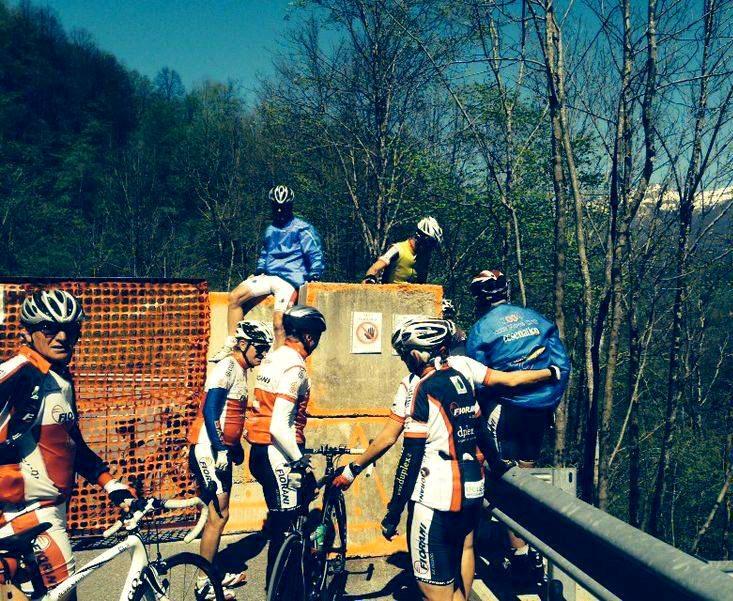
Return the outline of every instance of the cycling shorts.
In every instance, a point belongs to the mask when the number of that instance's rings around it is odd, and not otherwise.
[[[0,504],[0,523],[4,524],[0,529],[0,538],[20,533],[43,522],[51,522],[51,527],[36,538],[34,544],[34,549],[40,573],[45,586],[49,589],[59,585],[75,573],[75,562],[66,528],[66,502],[61,504],[29,510],[28,504],[22,505]],[[29,593],[30,584],[26,583],[22,588],[24,592]],[[2,576],[0,581],[6,578]]]
[[[263,297],[273,295],[274,299],[274,311],[279,312],[283,312],[295,303],[297,299],[297,292],[293,286],[278,276],[264,275],[251,276],[243,282],[254,297]]]
[[[290,511],[298,508],[302,505],[303,487],[294,490],[288,486],[289,460],[273,445],[263,444],[252,444],[250,453],[249,466],[252,475],[262,487],[268,510],[273,511]]]
[[[515,406],[498,404],[489,414],[488,425],[490,433],[496,438],[498,448],[503,459],[530,462],[536,462],[539,457],[543,442],[545,431],[551,426],[554,413],[552,408],[526,408]]]
[[[189,468],[199,488],[202,498],[207,501],[204,497],[209,491],[214,491],[217,495],[230,493],[232,486],[232,463],[231,458],[228,462],[226,469],[222,470],[216,470],[215,467],[214,451],[210,445],[201,443],[195,445],[191,445],[189,455]]]
[[[448,585],[454,582],[456,575],[460,573],[461,560],[466,537],[477,528],[481,513],[481,504],[456,512],[435,510],[418,502],[410,501],[407,526],[408,536],[408,548],[414,576],[419,581],[436,585]]]

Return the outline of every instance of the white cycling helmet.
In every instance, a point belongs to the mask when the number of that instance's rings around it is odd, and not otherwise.
[[[272,324],[264,321],[256,320],[245,320],[238,322],[234,338],[248,341],[255,344],[264,345],[272,345],[274,338]]]
[[[294,199],[294,195],[293,191],[284,185],[278,185],[270,189],[269,194],[269,199],[273,202],[280,205],[292,203]]]
[[[442,244],[443,238],[443,230],[435,218],[429,216],[420,220],[417,225],[417,235],[431,240],[438,244]]]
[[[60,324],[79,323],[85,319],[85,314],[79,300],[73,295],[63,290],[57,289],[53,289],[46,291],[38,291],[26,297],[22,304],[20,316],[21,323],[26,326],[33,326],[43,323],[56,323]]]
[[[415,350],[428,352],[433,357],[447,342],[453,332],[453,328],[449,321],[427,316],[417,316],[408,320],[394,331],[392,338],[392,345],[396,352],[401,355],[407,351]]]

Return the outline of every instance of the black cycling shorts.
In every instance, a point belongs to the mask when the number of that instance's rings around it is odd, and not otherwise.
[[[215,451],[207,444],[200,443],[195,445],[190,445],[189,456],[189,468],[198,486],[202,500],[208,502],[207,495],[215,492],[217,495],[230,493],[232,486],[232,462],[230,459],[225,470],[216,470],[214,466],[214,459]]]
[[[461,560],[466,537],[477,528],[482,508],[480,504],[457,512],[435,510],[417,502],[410,501],[407,526],[408,534],[408,548],[414,576],[419,581],[436,585],[450,585],[460,574]]]
[[[297,509],[302,503],[302,494],[303,488],[293,489],[288,486],[288,477],[289,469],[287,465],[288,461],[274,445],[262,444],[252,444],[249,461],[249,467],[252,475],[262,487],[268,510],[273,511],[287,511]]]
[[[539,457],[543,442],[545,431],[551,426],[554,410],[549,408],[537,409],[498,404],[489,414],[488,423],[489,431],[496,439],[499,450],[503,459],[530,462],[535,462]]]

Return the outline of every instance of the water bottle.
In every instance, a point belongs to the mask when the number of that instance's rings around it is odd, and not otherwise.
[[[326,534],[327,529],[325,524],[319,524],[311,535],[310,537],[313,544],[313,550],[316,552],[320,552],[323,550]]]

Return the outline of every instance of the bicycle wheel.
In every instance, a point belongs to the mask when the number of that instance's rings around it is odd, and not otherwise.
[[[216,601],[224,601],[225,597],[218,572],[207,560],[197,554],[186,552],[182,552],[164,560],[152,562],[143,572],[140,585],[135,591],[131,601],[198,601],[197,592],[197,580],[201,578],[201,584],[208,585],[209,595],[208,599],[212,598]]]
[[[303,571],[303,539],[298,533],[291,533],[284,540],[277,554],[268,584],[267,601],[293,601],[305,598],[305,591]]]
[[[326,526],[327,535],[323,549],[316,561],[316,569],[313,585],[313,597],[323,601],[330,601],[338,598],[343,591],[346,580],[342,577],[345,571],[347,536],[347,520],[345,503],[343,494],[333,488],[329,498],[324,506],[321,523]]]

